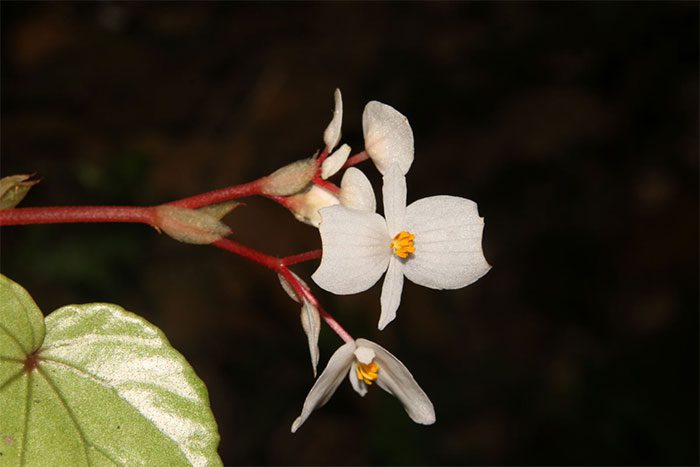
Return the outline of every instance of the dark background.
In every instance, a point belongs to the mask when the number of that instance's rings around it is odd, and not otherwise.
[[[417,155],[408,179],[410,201],[438,193],[475,199],[485,220],[484,249],[493,269],[474,286],[442,293],[407,283],[397,321],[378,333],[379,285],[362,294],[340,298],[318,290],[322,302],[354,334],[383,344],[405,362],[435,403],[438,422],[429,428],[413,424],[395,399],[376,389],[361,400],[345,382],[326,407],[314,413],[295,436],[288,432],[313,381],[298,309],[268,270],[213,248],[180,244],[141,225],[65,225],[2,228],[2,272],[27,287],[45,313],[65,304],[99,301],[115,302],[160,326],[206,382],[222,437],[220,452],[226,464],[698,464],[698,3],[566,3],[256,4],[2,3],[2,175],[35,172],[44,180],[30,192],[22,206],[81,204],[154,204],[254,179],[317,150],[331,114],[333,88],[342,89],[345,104],[344,141],[362,150],[361,111],[372,98],[395,106],[411,120]],[[253,198],[228,219],[238,241],[283,256],[319,247],[318,234],[273,203]],[[322,366],[341,342],[327,327],[321,335]],[[307,280],[316,262],[294,268]],[[367,162],[362,167],[380,188],[376,170]]]

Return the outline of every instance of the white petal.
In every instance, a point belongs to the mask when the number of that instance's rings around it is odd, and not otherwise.
[[[471,284],[488,272],[490,265],[486,262],[482,248],[483,219],[479,217],[476,203],[464,198],[449,196],[436,196],[419,200],[406,207],[405,228],[415,236],[414,244],[416,251],[405,263],[404,272],[407,278],[417,284],[436,289],[456,289]]]
[[[402,262],[399,258],[392,255],[382,288],[381,299],[381,313],[378,325],[378,330],[383,330],[387,324],[394,320],[396,316],[396,312],[400,303],[404,279],[403,266]]]
[[[401,172],[396,164],[392,164],[387,170],[383,177],[383,185],[382,189],[383,195],[384,211],[389,234],[392,238],[403,229],[406,206],[406,201],[407,189],[405,176]]]
[[[307,336],[314,377],[317,375],[317,366],[319,359],[319,348],[318,343],[321,325],[321,319],[317,308],[305,299],[300,314],[302,326]]]
[[[371,101],[366,106],[363,113],[363,128],[365,144],[365,150],[383,175],[390,164],[397,163],[404,175],[408,172],[414,157],[414,142],[413,133],[406,117],[390,106],[376,101]]]
[[[287,197],[287,206],[297,219],[302,222],[318,227],[321,221],[320,210],[326,207],[339,204],[340,202],[338,197],[329,191],[317,185],[313,184],[309,189],[301,193]]]
[[[326,179],[338,172],[346,162],[351,151],[351,147],[346,144],[344,144],[325,159],[322,165],[321,175],[323,179]]]
[[[291,298],[296,302],[299,303],[299,300],[294,290],[287,280],[280,274],[278,274],[278,278],[283,289],[288,295]],[[305,286],[308,290],[308,284],[297,275],[293,272],[291,273],[295,278],[295,279]]]
[[[357,376],[357,362],[353,362],[351,367],[348,373],[348,378],[353,388],[360,396],[364,397],[368,390],[367,384],[363,381],[360,380]]]
[[[354,361],[354,351],[356,347],[355,343],[351,341],[340,347],[331,357],[326,367],[316,381],[305,400],[301,415],[292,423],[291,432],[294,433],[298,429],[315,409],[321,407],[328,401],[342,381]]]
[[[349,208],[372,212],[376,212],[376,201],[371,184],[362,171],[354,167],[349,167],[345,172],[341,181],[340,203]]]
[[[332,151],[338,143],[341,137],[341,131],[343,112],[342,96],[340,90],[336,89],[334,93],[335,107],[331,121],[324,132],[324,142],[328,151]]]
[[[351,209],[339,205],[326,208],[321,210],[322,221],[319,228],[321,236],[323,252],[320,266],[311,277],[321,287],[333,293],[343,295],[356,293],[366,290],[376,283],[388,266],[389,258],[391,254],[389,238],[383,218],[377,214]]]
[[[380,387],[396,397],[400,400],[411,419],[417,423],[428,425],[435,423],[435,414],[433,405],[426,394],[417,383],[407,368],[394,356],[384,348],[373,342],[363,339],[357,339],[355,343],[359,346],[372,348],[377,354],[375,361],[380,366],[377,383]]]
[[[371,348],[365,347],[358,347],[354,352],[356,359],[360,362],[368,366],[376,356],[375,352]]]

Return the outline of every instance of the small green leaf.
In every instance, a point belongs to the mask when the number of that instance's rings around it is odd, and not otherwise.
[[[206,388],[183,357],[171,347],[163,333],[150,323],[116,305],[101,303],[65,306],[51,313],[44,322],[38,309],[25,290],[0,274],[0,465],[221,465],[217,450],[219,439],[216,423],[211,412]]]

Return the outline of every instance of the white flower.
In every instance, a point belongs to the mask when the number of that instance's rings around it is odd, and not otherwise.
[[[435,423],[435,415],[432,403],[405,366],[387,350],[375,343],[364,339],[358,339],[342,345],[331,357],[326,367],[316,381],[305,400],[301,414],[294,422],[291,428],[292,433],[296,432],[314,410],[324,405],[331,397],[347,374],[353,388],[362,396],[366,394],[368,386],[374,383],[400,400],[411,419],[417,423],[427,425]]]
[[[365,144],[365,150],[380,172],[385,175],[390,165],[397,164],[403,175],[407,173],[414,159],[414,140],[413,133],[407,118],[391,106],[375,101],[371,101],[365,107],[362,118]]]
[[[473,283],[490,269],[482,250],[483,219],[479,217],[476,203],[467,199],[451,196],[436,196],[424,198],[406,206],[406,182],[399,165],[393,164],[387,167],[384,175],[383,196],[385,218],[374,212],[375,200],[368,179],[358,170],[347,170],[342,183],[344,192],[353,194],[354,205],[366,208],[355,209],[340,205],[328,207],[320,211],[322,221],[319,227],[322,241],[323,253],[321,264],[312,277],[317,284],[328,291],[341,295],[357,293],[369,289],[386,272],[381,295],[381,314],[378,326],[381,330],[395,318],[401,298],[404,275],[414,283],[435,289],[457,289]]]

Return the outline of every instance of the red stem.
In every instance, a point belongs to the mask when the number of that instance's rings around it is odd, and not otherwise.
[[[313,181],[314,184],[323,188],[333,194],[337,196],[340,194],[340,188],[333,183],[323,179],[320,177],[316,177]]]
[[[143,223],[152,226],[156,225],[154,207],[104,206],[61,206],[59,207],[51,207],[19,208],[0,210],[0,225],[54,224],[59,223],[95,223],[99,222],[110,223]]]
[[[322,254],[322,249],[318,249],[295,255],[288,256],[281,259],[283,266],[291,266],[300,263],[316,259],[321,258]]]
[[[53,207],[17,208],[0,210],[0,226],[15,225],[66,223],[141,223],[157,227],[156,207],[102,206],[60,206]],[[266,267],[283,276],[301,299],[305,299],[315,306],[328,325],[346,342],[353,341],[352,336],[327,312],[322,308],[315,297],[287,267],[291,265],[320,258],[323,250],[315,250],[282,258],[272,256],[227,239],[222,239],[212,244],[217,247],[236,254]],[[192,209],[207,205],[247,196],[262,195],[261,182],[264,178],[245,184],[228,187],[175,201],[170,204]],[[264,195],[287,208],[287,197]],[[332,186],[339,189],[330,182],[321,181]]]
[[[286,258],[279,258],[260,252],[227,239],[223,239],[211,244],[217,247],[239,255],[264,266],[283,276],[294,290],[300,300],[307,300],[318,309],[319,313],[326,322],[338,335],[342,339],[347,343],[354,340],[350,334],[326,311],[320,305],[317,299],[305,285],[288,269],[287,264],[284,264],[285,259],[299,257],[312,254],[316,255],[321,250],[316,250],[298,255],[291,256]]]
[[[365,151],[363,151],[359,153],[348,158],[344,165],[343,165],[341,169],[344,169],[358,164],[364,161],[369,159],[369,154]]]
[[[294,290],[298,297],[299,301],[306,300],[314,306],[318,310],[320,315],[328,325],[343,341],[348,342],[354,341],[353,337],[334,319],[332,315],[323,309],[317,299],[305,285],[299,281],[295,275],[290,270],[283,265],[282,268],[279,272]]]
[[[207,205],[217,203],[234,199],[262,194],[261,187],[263,178],[248,183],[232,186],[177,200],[171,203],[175,205],[192,209],[201,207]]]
[[[228,239],[222,239],[212,243],[212,245],[236,254],[266,267],[278,273],[284,267],[281,259],[258,251]]]

